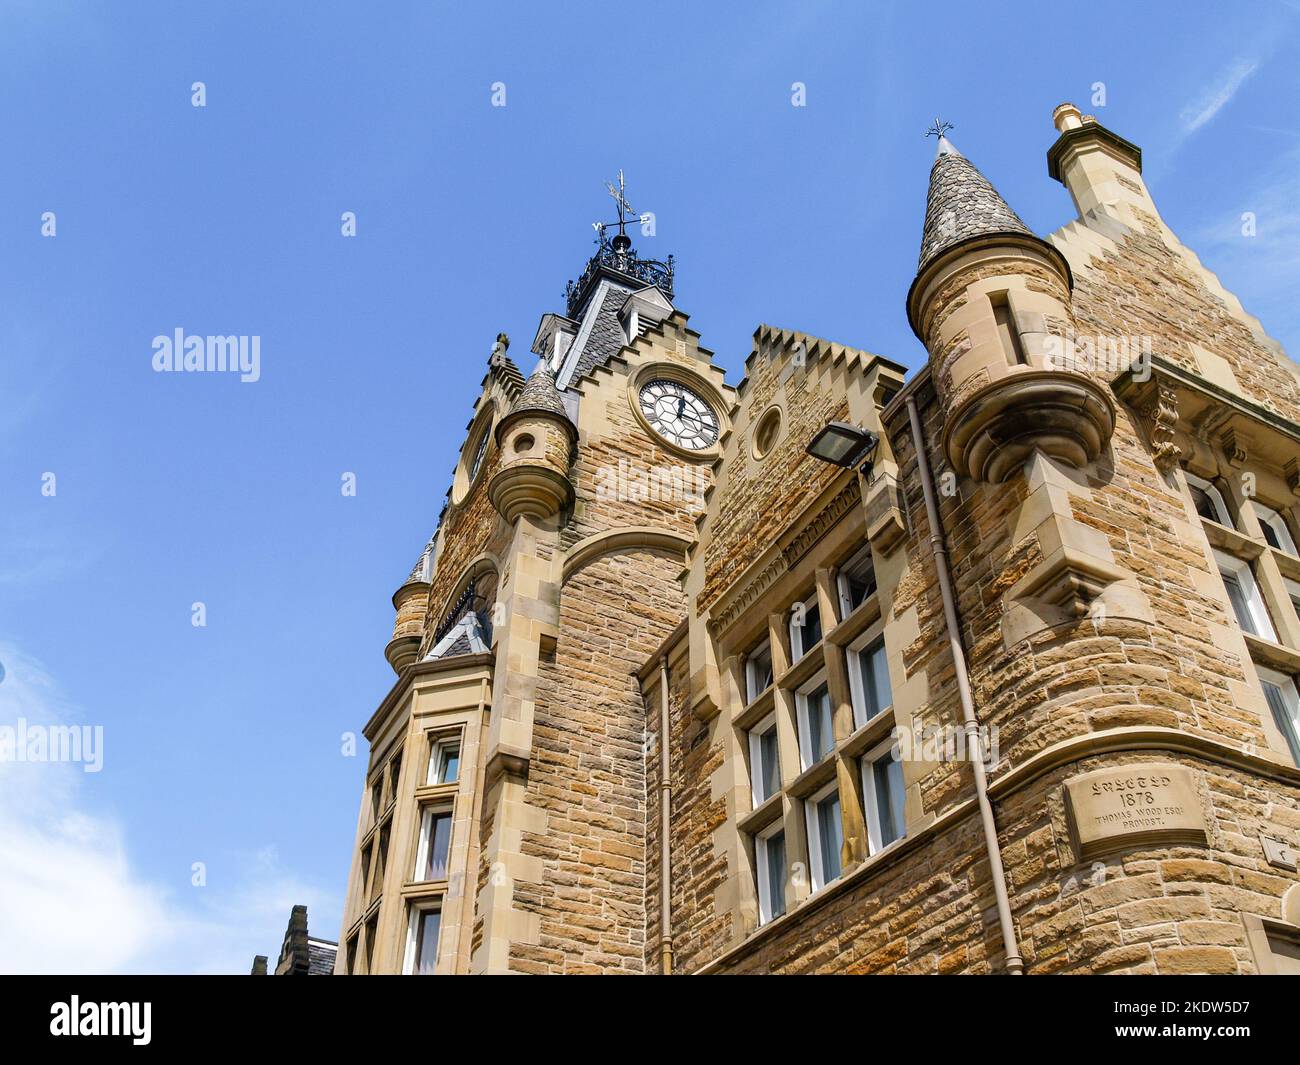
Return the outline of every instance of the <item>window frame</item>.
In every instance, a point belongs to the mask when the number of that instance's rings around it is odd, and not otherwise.
[[[389,866],[391,838],[391,821],[384,823],[376,833],[370,845],[372,852],[369,864],[370,885],[365,898],[365,906],[371,905],[383,895],[384,881]]]
[[[836,875],[828,879],[825,870],[825,856],[822,852],[820,830],[820,811],[833,795],[838,808],[840,844],[842,849],[844,839],[843,824],[843,810],[839,794],[838,781],[833,781],[805,800],[805,811],[811,880],[811,894],[815,894],[842,877],[843,869],[839,854],[835,855],[837,867]]]
[[[875,767],[883,760],[893,758],[894,739],[890,738],[864,754],[860,760],[860,775],[863,792],[864,812],[868,838],[868,855],[873,856],[906,839],[906,816],[904,811],[899,835],[887,844],[883,842],[883,824],[875,787]],[[906,790],[905,783],[901,798],[905,812]]]
[[[746,705],[753,703],[774,684],[774,672],[770,637],[766,637],[757,643],[745,656],[745,668],[744,672]],[[758,689],[756,660],[766,654],[769,679],[768,684]]]
[[[1292,735],[1290,738],[1275,719],[1273,722],[1274,728],[1278,731],[1294,762],[1300,767],[1300,690],[1295,677],[1257,664],[1255,668],[1262,690],[1265,683],[1271,684],[1281,692],[1290,722]],[[1265,694],[1265,704],[1273,717],[1273,710]]]
[[[463,750],[462,736],[459,731],[454,733],[435,735],[430,738],[429,758],[426,769],[425,786],[439,786],[455,784],[459,782],[460,761]],[[434,779],[436,766],[438,770],[437,775],[445,778],[445,752],[453,747],[456,749],[457,765],[457,775],[450,780],[444,779]]]
[[[1283,576],[1283,581],[1287,592],[1287,596],[1295,611],[1298,620],[1300,620],[1300,583],[1288,577]]]
[[[869,541],[843,562],[836,572],[836,585],[839,604],[841,622],[857,609],[852,603],[848,585],[848,571],[865,560],[869,562],[872,575],[872,590],[864,597],[863,603],[878,591],[878,577],[875,571],[874,558]]]
[[[454,817],[454,809],[452,805],[443,803],[430,803],[421,809],[421,815],[415,866],[412,876],[412,883],[431,884],[446,882],[450,876],[450,866],[455,834]],[[445,815],[449,821],[446,863],[449,876],[436,880],[426,879],[423,875],[428,863],[428,850],[435,840],[433,829],[433,819]]]
[[[890,711],[893,706],[893,679],[889,670],[888,653],[882,630],[873,636],[857,641],[858,646],[851,646],[848,651],[847,660],[852,708],[855,728],[861,728],[881,715]],[[875,713],[868,715],[866,693],[863,681],[862,668],[863,659],[877,650],[883,655],[885,678],[889,686],[889,701],[881,706]]]
[[[795,691],[796,721],[801,771],[805,771],[816,765],[832,754],[836,748],[836,738],[834,734],[834,707],[831,701],[828,681],[823,670]],[[810,696],[825,688],[829,715],[830,741],[828,749],[820,754],[814,754],[811,741],[811,727]]]
[[[1189,486],[1197,487],[1206,493],[1210,500],[1213,508],[1219,516],[1216,520],[1218,524],[1235,531],[1236,526],[1231,517],[1231,512],[1221,491],[1212,482],[1184,469],[1184,476]],[[1197,516],[1205,520],[1203,515],[1196,511]],[[1195,512],[1195,500],[1193,496],[1193,508]]]
[[[1257,499],[1252,499],[1251,503],[1262,528],[1270,529],[1280,544],[1276,549],[1293,558],[1299,557],[1294,539],[1291,534],[1289,525],[1281,512],[1264,504]]]
[[[376,951],[377,934],[379,925],[379,913],[377,909],[363,924],[364,943],[363,951],[365,969],[363,974],[371,976],[374,972],[374,959]]]
[[[759,905],[759,925],[765,925],[788,912],[787,890],[789,863],[789,852],[785,845],[784,821],[779,818],[754,836],[756,887]],[[769,879],[770,866],[768,859],[768,848],[772,839],[777,835],[781,836],[785,858],[781,872],[781,911],[774,914],[772,907],[772,885]]]
[[[1229,602],[1230,615],[1244,633],[1276,643],[1277,634],[1249,562],[1235,557],[1217,549],[1212,550],[1224,589],[1224,593]],[[1251,620],[1255,626],[1255,631],[1251,631],[1243,625],[1232,602],[1225,577],[1225,569],[1235,578],[1242,591]]]
[[[799,661],[813,648],[823,641],[826,630],[826,620],[822,615],[818,593],[815,588],[811,596],[791,605],[788,629],[790,637],[791,655],[792,664]],[[805,623],[809,614],[815,611],[819,620],[820,634],[817,640],[805,648],[802,635],[805,625],[795,625],[794,612],[802,605]]]
[[[777,718],[774,710],[748,731],[748,739],[750,759],[751,793],[753,808],[756,809],[781,791],[781,779],[779,738],[777,734]],[[770,793],[761,795],[759,785],[763,779],[762,738],[771,732],[776,741],[775,762],[776,781],[774,788]]]
[[[403,749],[398,749],[389,759],[384,770],[384,775],[386,795],[384,806],[385,812],[396,803],[400,780],[400,774],[403,757]]]
[[[442,897],[430,901],[412,902],[409,908],[406,948],[404,954],[403,975],[437,975],[438,954],[440,950],[443,912]],[[420,922],[430,913],[436,912],[439,916],[439,927],[434,946],[433,972],[429,974],[417,974],[416,968],[419,945]]]

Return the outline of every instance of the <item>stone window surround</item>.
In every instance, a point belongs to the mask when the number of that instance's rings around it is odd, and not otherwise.
[[[766,654],[768,660],[766,672],[771,672],[771,641],[769,637],[764,637],[750,648],[744,657],[744,691],[747,704],[755,701],[771,688],[771,683],[760,688],[756,677],[757,659],[761,654]]]
[[[874,626],[847,646],[847,664],[854,716],[855,729],[864,728],[879,715],[893,709],[892,684],[889,702],[877,708],[876,713],[868,714],[867,699],[862,674],[864,660],[868,661],[878,648],[883,652],[883,625],[878,632]],[[886,675],[888,672],[888,664],[886,658]]]
[[[435,783],[431,781],[434,771],[434,759],[444,747],[456,746],[459,755],[464,751],[464,727],[461,723],[448,726],[438,726],[424,730],[421,754],[421,764],[426,767],[422,783],[417,786],[417,797],[432,789],[443,788],[453,788],[458,784],[463,765],[458,767],[457,777],[450,781],[442,781]]]
[[[790,605],[789,612],[789,632],[792,664],[801,661],[817,648],[821,641],[820,639],[809,646],[803,646],[803,625],[795,624],[795,612],[799,607],[803,607],[803,617],[805,621],[810,612],[816,611],[824,639],[827,618],[822,617],[822,607],[817,590],[814,588],[809,596]]]
[[[839,809],[839,822],[841,838],[843,837],[843,806],[841,802],[838,781],[832,780],[803,801],[804,811],[807,823],[808,861],[811,884],[811,895],[815,895],[839,878],[843,873],[842,861],[836,875],[827,879],[824,867],[825,856],[821,853],[820,838],[820,808],[833,797]]]
[[[450,858],[455,839],[455,819],[454,798],[421,802],[419,806],[419,824],[417,848],[414,860],[408,867],[404,880],[404,889],[430,890],[432,886],[445,887],[449,878],[424,879],[421,875],[429,857],[429,850],[436,838],[434,820],[443,816],[449,819],[446,864],[450,876]]]
[[[1280,975],[1281,971],[1278,962],[1280,956],[1275,947],[1284,945],[1300,953],[1300,926],[1284,920],[1244,913],[1242,917],[1247,933],[1247,940],[1256,964],[1257,972],[1261,975]]]
[[[1189,485],[1198,488],[1207,494],[1213,508],[1219,516],[1218,522],[1229,529],[1236,529],[1236,524],[1232,521],[1231,513],[1221,492],[1211,481],[1199,477],[1189,471],[1184,472]]]
[[[1296,733],[1300,735],[1300,689],[1293,675],[1260,665],[1255,666],[1261,686],[1265,681],[1277,688],[1283,700],[1287,714]],[[1296,755],[1298,765],[1300,765],[1300,755]]]
[[[1214,557],[1219,570],[1225,581],[1227,591],[1229,578],[1234,580],[1242,595],[1252,628],[1249,634],[1277,643],[1271,617],[1254,577],[1253,568],[1250,562],[1214,548]],[[1237,614],[1234,606],[1234,619]]]
[[[441,919],[442,901],[440,896],[435,900],[422,900],[408,904],[408,922],[406,943],[403,954],[402,971],[403,975],[414,975],[414,970],[420,919],[423,914],[433,911],[439,912]],[[441,929],[440,927],[438,941],[435,945],[435,954],[441,941]]]
[[[1278,542],[1279,549],[1292,557],[1297,557],[1296,546],[1291,534],[1288,522],[1281,512],[1255,499],[1253,503],[1256,516],[1260,523],[1262,534],[1265,527],[1273,533]]]
[[[834,708],[829,689],[826,670],[824,666],[794,690],[798,744],[798,759],[796,763],[802,772],[809,771],[832,755],[836,746],[834,736]],[[824,688],[826,689],[826,699],[830,707],[831,734],[828,751],[820,754],[814,750],[812,743],[812,717],[810,696]]]
[[[860,771],[864,802],[864,811],[869,843],[869,855],[873,857],[898,844],[905,838],[904,834],[886,844],[882,842],[883,837],[881,819],[881,813],[878,808],[874,787],[874,767],[882,758],[890,757],[895,744],[891,738],[863,753],[860,759]]]
[[[836,585],[838,596],[839,617],[843,617],[852,612],[851,599],[849,591],[848,578],[846,571],[865,562],[870,562],[874,573],[874,559],[870,543],[862,545],[864,546],[844,561],[838,569],[836,576]]]
[[[756,809],[780,791],[780,779],[781,763],[779,745],[777,752],[777,787],[771,794],[759,796],[759,784],[762,767],[761,738],[777,728],[776,711],[772,712],[748,730],[749,767],[751,782],[751,792],[754,806]]]
[[[489,401],[474,418],[454,474],[450,501],[453,506],[459,506],[465,501],[471,489],[478,484],[488,464],[487,458],[492,449],[492,437],[497,409],[495,401]],[[481,444],[486,444],[477,468],[471,477],[471,467]]]
[[[784,822],[780,819],[776,819],[770,825],[754,834],[754,856],[759,904],[759,924],[766,924],[788,910],[788,875],[782,886],[785,896],[781,914],[773,914],[770,886],[767,880],[767,872],[768,866],[766,848],[771,838],[778,834],[784,835]],[[789,862],[787,848],[785,868],[788,874]]]
[[[398,742],[368,777],[365,795],[373,795],[378,785],[380,797],[379,811],[370,810],[371,824],[363,836],[359,848],[361,859],[358,865],[358,882],[350,896],[362,900],[362,909],[349,931],[347,942],[355,945],[354,957],[364,959],[373,957],[373,950],[366,939],[380,909],[383,899],[382,883],[376,879],[385,875],[393,862],[392,843],[392,830],[399,780],[394,780],[391,770],[395,764],[404,765],[404,744]],[[387,855],[382,863],[378,860],[380,843],[385,829],[389,832]]]

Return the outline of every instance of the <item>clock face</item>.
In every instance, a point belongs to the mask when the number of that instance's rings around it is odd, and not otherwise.
[[[472,482],[476,477],[482,464],[488,445],[490,433],[487,429],[485,429],[478,443],[476,451],[468,471],[469,480]]]
[[[642,412],[654,430],[671,443],[689,450],[703,450],[717,442],[719,431],[717,417],[710,405],[690,388],[675,381],[658,379],[646,384],[640,391],[640,406]]]

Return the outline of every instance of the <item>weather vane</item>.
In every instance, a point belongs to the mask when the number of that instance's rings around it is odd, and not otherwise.
[[[637,214],[626,198],[624,174],[621,168],[618,173],[618,185],[611,182],[605,182],[609,195],[616,201],[618,212],[618,222],[593,222],[593,227],[597,232],[599,239],[603,239],[604,233],[607,226],[618,224],[619,236],[626,239],[625,227],[629,218],[636,219]]]
[[[942,138],[948,130],[955,128],[953,124],[941,121],[937,116],[934,123],[926,132],[926,137],[933,136]]]

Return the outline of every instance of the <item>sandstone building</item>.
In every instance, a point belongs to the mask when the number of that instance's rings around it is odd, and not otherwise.
[[[674,301],[672,265],[639,259],[624,232],[601,244],[559,311],[543,315],[532,345],[539,364],[526,380],[498,338],[436,533],[393,599],[398,616],[386,653],[398,679],[364,728],[371,747],[336,970],[340,973],[1264,973],[1300,971],[1300,551],[1300,370],[1163,222],[1141,176],[1141,150],[1070,105],[1060,106],[1047,171],[1070,191],[1078,217],[1045,238],[1032,234],[976,167],[940,136],[906,312],[930,359],[911,379],[890,359],[779,327],[759,326],[743,380],[730,385]]]

